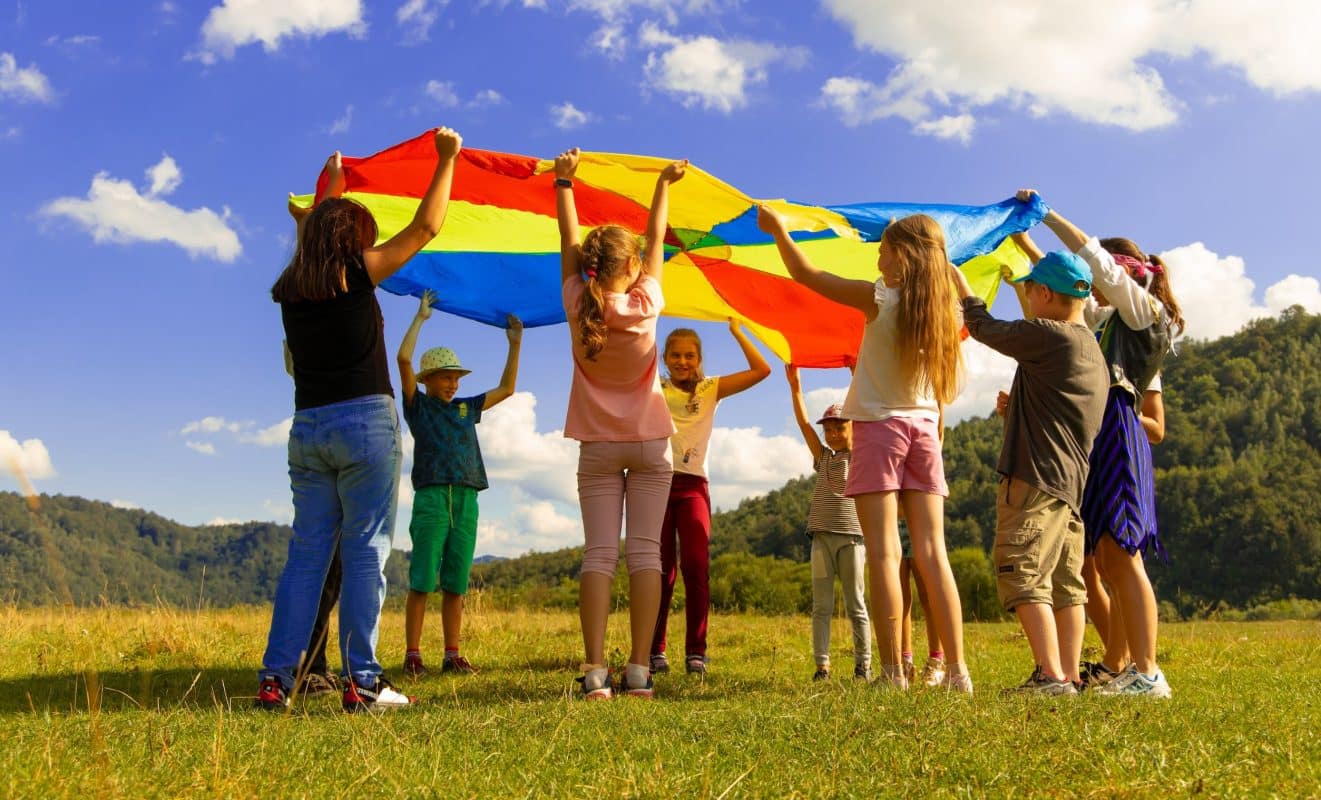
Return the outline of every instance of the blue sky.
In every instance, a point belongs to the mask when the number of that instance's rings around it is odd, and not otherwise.
[[[1,335],[8,349],[0,379],[0,454],[21,463],[40,491],[81,495],[150,509],[193,525],[217,520],[290,519],[282,427],[292,411],[292,385],[281,367],[279,314],[266,292],[292,250],[284,193],[308,190],[330,150],[363,156],[440,124],[456,127],[471,146],[549,157],[566,146],[687,158],[753,195],[835,203],[877,200],[989,203],[1029,185],[1090,232],[1129,235],[1150,251],[1165,253],[1196,338],[1216,337],[1295,302],[1321,312],[1316,248],[1308,246],[1321,170],[1313,145],[1321,132],[1321,14],[1316,3],[1276,1],[1270,14],[1227,0],[964,4],[891,0],[598,0],[477,2],[316,0],[104,3],[0,2],[0,159],[8,186],[0,196]],[[518,394],[480,426],[494,487],[484,495],[479,551],[506,555],[576,543],[580,537],[572,490],[574,446],[560,437],[569,371],[567,332],[559,326],[527,332]],[[715,501],[726,507],[808,469],[778,370],[766,383],[721,405],[710,467]],[[475,368],[462,390],[480,391],[497,383],[506,345],[501,331],[437,314],[422,332],[420,348],[449,343]],[[986,413],[1013,365],[971,349],[969,386],[955,416]],[[722,326],[705,325],[708,374],[738,370],[742,362]],[[397,347],[416,302],[381,294],[389,348]],[[813,408],[842,395],[845,372],[807,375]],[[0,471],[0,490],[19,485]]]

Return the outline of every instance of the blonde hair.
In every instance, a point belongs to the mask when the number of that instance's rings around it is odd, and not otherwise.
[[[607,330],[604,321],[604,300],[601,282],[612,278],[628,267],[632,260],[640,257],[640,246],[637,237],[625,228],[613,224],[592,229],[585,237],[580,247],[580,263],[586,285],[578,306],[579,341],[583,346],[587,360],[593,360],[605,346]]]
[[[665,341],[663,353],[668,353],[672,342],[679,338],[690,338],[696,346],[699,362],[690,381],[681,384],[675,381],[672,376],[669,377],[670,383],[680,389],[687,391],[691,396],[695,391],[696,387],[704,380],[704,373],[702,367],[703,354],[701,338],[695,330],[688,328],[677,328],[670,332]]]
[[[960,341],[960,328],[956,314],[957,296],[949,272],[951,266],[947,258],[943,232],[936,220],[926,215],[918,214],[896,220],[886,227],[881,240],[881,247],[890,250],[899,273],[894,277],[900,297],[895,336],[901,370],[908,376],[911,388],[921,392],[929,392],[943,405],[950,405],[958,397],[963,371],[963,357]]]

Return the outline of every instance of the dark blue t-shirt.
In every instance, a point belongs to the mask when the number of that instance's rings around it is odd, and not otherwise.
[[[486,394],[466,398],[456,397],[449,403],[429,396],[419,388],[413,395],[413,403],[403,400],[404,417],[415,440],[414,459],[411,475],[414,490],[434,485],[447,485],[468,487],[480,491],[489,486],[481,455],[475,426],[480,420]]]

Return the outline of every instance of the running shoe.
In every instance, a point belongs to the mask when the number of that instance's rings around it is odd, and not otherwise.
[[[1038,665],[1027,680],[1019,686],[1003,690],[1005,694],[1016,694],[1050,696],[1070,696],[1078,694],[1077,689],[1071,681],[1052,678],[1044,674]]]
[[[658,653],[650,656],[650,668],[653,674],[664,673],[668,673],[670,669],[667,657],[665,653]]]
[[[479,671],[462,655],[457,655],[453,656],[446,656],[442,662],[441,671],[443,673],[475,674]]]
[[[583,700],[609,700],[613,695],[613,686],[608,668],[590,669],[582,676],[575,679],[581,686],[581,692]]]
[[[255,706],[268,711],[284,711],[290,703],[288,694],[279,680],[273,677],[268,677],[260,681],[259,692],[255,700]]]
[[[946,676],[946,667],[942,658],[934,657],[929,657],[926,662],[922,674],[922,682],[925,687],[934,688],[942,684]]]
[[[374,685],[359,685],[351,678],[347,680],[343,695],[343,707],[346,712],[353,713],[364,711],[382,711],[406,708],[416,704],[416,698],[400,693],[386,678],[378,676]]]
[[[1128,696],[1144,696],[1168,700],[1172,695],[1171,688],[1161,671],[1157,670],[1153,676],[1142,674],[1134,664],[1113,680],[1096,690],[1098,694],[1109,696],[1121,695]]]

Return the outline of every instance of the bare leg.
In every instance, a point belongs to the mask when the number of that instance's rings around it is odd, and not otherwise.
[[[463,596],[443,591],[442,602],[442,620],[445,646],[446,650],[457,650],[460,645],[463,605]]]
[[[604,573],[591,572],[582,574],[580,578],[580,620],[583,633],[585,652],[585,663],[598,667],[605,666],[604,644],[607,620],[609,612],[612,576]],[[656,607],[651,611],[653,624]]]
[[[1102,553],[1105,573],[1110,581],[1123,618],[1123,626],[1134,662],[1142,673],[1152,676],[1157,670],[1155,651],[1157,629],[1157,611],[1154,593],[1145,570],[1144,562],[1140,554],[1129,555],[1111,538],[1107,536],[1101,539],[1098,548]]]
[[[922,610],[927,637],[929,652],[943,652],[940,637],[934,625],[931,607],[925,586],[919,573],[914,570],[913,575],[919,604]]]
[[[900,664],[900,631],[899,616],[902,606],[902,599],[899,583],[899,564],[901,553],[898,531],[896,492],[877,492],[859,495],[854,498],[861,527],[863,531],[870,582],[871,616],[877,639],[877,648],[874,660],[879,660],[883,667],[895,668]]]
[[[1054,621],[1058,639],[1058,652],[1065,679],[1075,683],[1081,680],[1079,672],[1082,645],[1086,624],[1084,606],[1079,605],[1065,608],[1054,611]]]
[[[1029,641],[1035,663],[1047,677],[1062,680],[1066,677],[1061,663],[1055,617],[1051,607],[1043,603],[1020,603],[1014,610]]]
[[[965,670],[960,599],[946,552],[943,527],[943,512],[944,498],[939,495],[905,490],[901,495],[912,540],[917,571],[931,596],[934,627],[946,653],[946,662],[955,674]]]
[[[1095,557],[1086,555],[1083,566],[1083,576],[1087,592],[1086,615],[1090,619],[1103,643],[1109,641],[1109,625],[1111,617],[1111,599],[1101,579]]]
[[[1123,613],[1123,605],[1121,597],[1117,594],[1110,594],[1109,621],[1107,635],[1103,641],[1105,646],[1102,663],[1112,670],[1122,670],[1131,660]],[[1099,579],[1103,584],[1109,582],[1107,575],[1108,565],[1113,557],[1108,550],[1099,549],[1095,557],[1095,562]],[[1126,552],[1123,557],[1128,558]]]
[[[911,560],[907,558],[902,558],[899,567],[899,578],[901,590],[902,607],[901,612],[901,653],[913,653],[912,600],[912,593],[910,584]]]
[[[420,644],[427,601],[427,593],[409,590],[406,600],[406,650],[420,650]]]
[[[649,665],[650,650],[660,605],[661,585],[661,574],[659,570],[646,569],[632,573],[629,577],[631,647],[630,664]],[[609,588],[607,583],[607,601]]]

